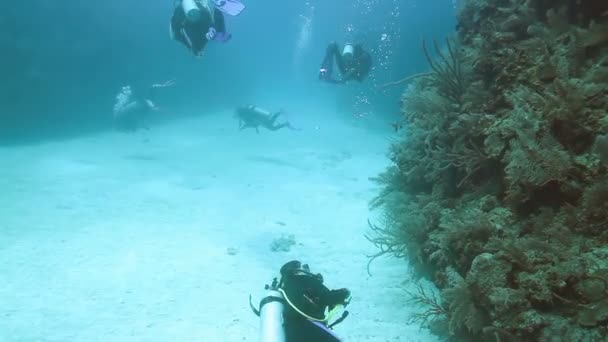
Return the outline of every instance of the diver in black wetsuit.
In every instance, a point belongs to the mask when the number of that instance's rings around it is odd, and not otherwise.
[[[175,83],[174,79],[165,82],[153,84],[149,87],[146,95],[134,93],[131,86],[127,85],[122,87],[120,92],[116,95],[116,101],[113,110],[113,121],[116,129],[127,132],[134,132],[141,128],[147,129],[146,122],[150,114],[155,111],[159,111],[159,107],[154,102],[156,99],[156,91],[161,88],[172,87]]]
[[[319,73],[319,79],[331,83],[345,83],[349,81],[354,80],[361,82],[366,78],[370,71],[372,66],[372,59],[369,53],[364,50],[361,45],[346,44],[341,53],[337,43],[333,42],[327,48],[325,57],[321,65]],[[338,81],[332,77],[334,58],[342,77]]]
[[[253,105],[252,105],[238,107],[234,116],[239,120],[239,129],[242,130],[246,128],[255,128],[256,132],[259,133],[259,127],[265,128],[271,131],[276,131],[283,128],[287,128],[298,131],[299,129],[294,127],[287,121],[280,123],[275,122],[282,113],[281,111],[275,112],[273,113]]]
[[[198,57],[202,56],[204,48],[208,42],[212,40],[221,41],[226,41],[230,39],[230,34],[226,33],[225,21],[223,13],[215,7],[211,0],[176,0],[174,3],[174,11],[170,23],[170,32],[171,38],[181,43],[191,50],[194,55]],[[185,12],[183,2],[186,1],[194,8],[188,14]]]
[[[341,342],[340,338],[332,330],[333,326],[341,322],[349,315],[345,308],[351,301],[351,292],[345,288],[330,290],[323,283],[323,275],[312,273],[309,266],[298,261],[294,260],[282,265],[280,272],[280,280],[274,279],[271,285],[266,285],[267,295],[260,302],[259,308],[254,307],[250,300],[251,309],[261,318],[260,333],[260,340],[266,342]],[[340,317],[336,316],[341,313]]]

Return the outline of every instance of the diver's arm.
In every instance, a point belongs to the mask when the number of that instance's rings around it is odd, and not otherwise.
[[[177,37],[177,33],[181,31],[183,29],[185,20],[186,20],[185,15],[181,6],[175,8],[172,16],[170,22],[171,26],[171,30]]]
[[[325,56],[321,64],[319,76],[320,79],[330,83],[342,83],[342,82],[334,80],[332,76],[333,72],[333,68],[334,60],[335,59],[339,69],[342,74],[343,72],[343,61],[341,57],[337,43],[332,42],[327,47]]]
[[[172,79],[161,83],[155,83],[151,85],[148,89],[148,94],[146,100],[147,100],[151,101],[156,99],[157,89],[161,88],[165,88],[172,87],[175,83],[175,81],[176,80]]]
[[[213,14],[206,9],[202,10],[201,16],[193,28],[193,31],[195,31],[195,37],[192,38],[192,51],[194,55],[199,57],[203,55],[203,52],[209,40],[211,40],[215,34],[213,24]]]
[[[216,8],[214,8],[214,26],[217,32],[226,33],[225,20],[224,16],[222,12]]]
[[[334,42],[328,46],[327,53],[330,57],[330,59],[335,59],[336,64],[341,74],[345,74],[346,72],[346,68],[344,60],[339,48],[338,44]]]
[[[184,44],[189,48],[192,48],[188,40],[185,36],[183,29],[184,29],[186,17],[181,6],[175,7],[175,9],[170,22],[170,28],[171,38]]]

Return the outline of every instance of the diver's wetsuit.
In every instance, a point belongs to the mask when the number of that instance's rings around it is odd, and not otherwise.
[[[289,122],[279,123],[281,124],[275,124],[276,120],[281,113],[282,112],[278,112],[274,114],[273,115],[270,119],[271,126],[265,126],[268,130],[275,131],[276,131],[285,127],[294,129],[293,128],[290,124]]]
[[[261,126],[271,131],[276,131],[283,128],[288,128],[292,130],[299,130],[291,125],[288,121],[277,124],[276,121],[282,112],[271,113],[250,104],[249,106],[237,108],[237,117],[239,120],[239,129],[242,130],[246,128],[255,128],[259,132],[258,126]]]
[[[151,106],[156,97],[157,92],[156,87],[152,86],[148,88],[147,97],[142,97],[141,94],[134,93],[133,98],[128,109],[121,112],[120,115],[115,115],[114,120],[114,124],[117,129],[127,132],[134,132],[141,128],[148,129],[146,122],[154,108]]]
[[[321,274],[314,274],[310,272],[310,268],[306,264],[302,265],[299,261],[291,261],[281,267],[281,283],[282,293],[288,305],[284,306],[283,315],[286,341],[291,342],[339,342],[340,340],[326,324],[319,321],[314,322],[310,319],[326,320],[328,314],[338,306],[348,305],[350,298],[350,291],[344,288],[335,290],[328,289],[323,283],[323,278]],[[337,324],[347,316],[343,316],[340,320],[333,322]]]
[[[192,22],[187,19],[180,0],[176,4],[173,15],[171,19],[171,30],[173,38],[186,46],[197,56],[201,55],[208,41],[206,35],[211,27],[215,28],[216,32],[222,33],[226,32],[224,16],[222,12],[220,11],[209,1],[203,0],[204,4],[199,6],[201,10],[201,17],[196,22]],[[212,16],[210,11],[213,11],[213,18]]]
[[[340,342],[340,339],[332,333],[329,329],[319,326],[305,318],[291,309],[289,307],[284,314],[285,318],[284,324],[286,337],[286,341],[291,342]]]
[[[355,45],[353,51],[353,57],[351,62],[347,62],[343,57],[337,43],[331,43],[327,48],[325,57],[321,66],[322,73],[320,74],[320,78],[325,81],[332,83],[343,83],[352,80],[356,80],[361,82],[367,77],[372,65],[372,60],[370,54],[363,50],[363,48],[359,45]],[[336,80],[332,78],[333,66],[334,59],[342,76],[340,80]]]

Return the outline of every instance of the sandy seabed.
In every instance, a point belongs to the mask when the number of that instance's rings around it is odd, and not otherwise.
[[[247,304],[250,293],[257,301],[282,264],[295,258],[309,264],[313,271],[322,273],[329,288],[348,287],[353,294],[349,317],[334,330],[346,341],[438,341],[425,330],[406,323],[412,312],[421,310],[407,303],[404,289],[412,286],[406,262],[390,257],[378,258],[372,265],[372,277],[366,273],[367,256],[377,251],[366,239],[369,200],[378,192],[369,178],[386,168],[389,130],[385,135],[374,134],[360,127],[327,118],[309,122],[303,131],[239,131],[228,113],[171,122],[132,134],[110,132],[76,139],[0,149],[0,341],[258,341],[258,320]],[[289,251],[271,251],[273,240],[292,235],[296,243]]]

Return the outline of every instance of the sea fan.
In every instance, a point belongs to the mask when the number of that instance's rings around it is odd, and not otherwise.
[[[603,180],[587,189],[583,195],[582,208],[583,206],[583,216],[588,224],[586,228],[587,231],[604,231],[606,226],[608,225],[608,180]]]
[[[560,145],[554,138],[549,135],[544,135],[539,142],[528,137],[523,139],[512,139],[509,152],[505,155],[504,162],[508,164],[505,169],[507,181],[513,189],[519,184],[529,187],[539,187],[544,185],[551,181],[564,181],[572,168],[572,161],[570,156]]]
[[[457,334],[461,329],[465,328],[471,333],[478,334],[485,325],[485,316],[481,310],[476,305],[474,300],[475,296],[473,292],[465,281],[461,281],[457,286],[443,290],[442,294],[444,299],[448,303],[449,319],[449,329],[451,334]]]

